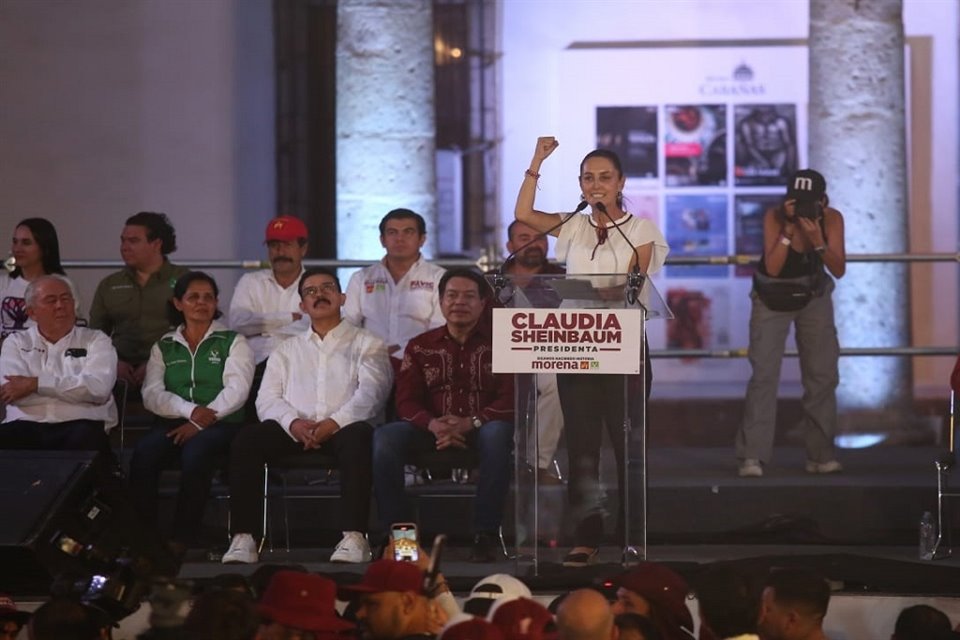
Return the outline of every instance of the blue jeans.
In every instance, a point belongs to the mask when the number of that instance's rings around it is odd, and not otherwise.
[[[434,450],[437,443],[432,433],[407,422],[393,422],[375,429],[373,447],[374,487],[379,518],[382,526],[387,529],[392,522],[410,521],[412,511],[408,503],[404,486],[404,465],[410,463],[417,453]],[[479,478],[474,506],[474,532],[495,533],[500,527],[512,469],[513,424],[502,421],[490,421],[467,435],[467,445],[479,454]]]
[[[188,545],[196,541],[209,495],[213,478],[218,468],[225,466],[231,442],[244,423],[219,422],[201,431],[180,447],[165,435],[174,428],[184,423],[184,420],[164,420],[137,441],[130,464],[129,485],[138,511],[147,522],[155,525],[157,521],[159,480],[162,470],[174,468],[179,458],[181,472],[171,539]]]

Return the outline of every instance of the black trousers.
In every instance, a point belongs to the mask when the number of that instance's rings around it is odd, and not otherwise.
[[[648,400],[652,375],[648,359],[645,364],[647,385],[642,390],[639,375],[557,374],[558,392],[564,417],[564,426],[568,455],[569,472],[568,499],[571,520],[575,523],[574,545],[598,548],[603,540],[603,519],[607,511],[604,502],[605,491],[600,478],[600,452],[603,428],[607,430],[613,449],[617,467],[617,478],[620,500],[618,515],[617,537],[622,539],[624,480],[624,393],[630,398],[632,428],[641,428],[639,394],[645,393]]]
[[[0,449],[51,450],[94,450],[104,452],[109,452],[109,441],[105,431],[103,421],[87,420],[76,420],[54,423],[47,423],[22,420],[14,420],[0,425]]]
[[[246,426],[237,434],[231,445],[229,469],[230,501],[233,534],[261,532],[263,512],[263,466],[289,456],[306,455],[316,451],[335,457],[338,466],[340,481],[340,504],[341,530],[367,532],[372,486],[372,451],[373,429],[369,423],[357,422],[344,426],[318,449],[304,451],[303,445],[289,436],[276,421]]]
[[[144,521],[158,527],[158,514],[159,480],[163,470],[176,467],[179,461],[180,479],[171,539],[188,545],[197,542],[213,479],[217,471],[224,463],[234,437],[244,426],[240,423],[219,422],[202,430],[181,446],[166,436],[168,432],[184,423],[184,419],[158,419],[157,426],[138,440],[130,463],[129,486],[137,509]]]

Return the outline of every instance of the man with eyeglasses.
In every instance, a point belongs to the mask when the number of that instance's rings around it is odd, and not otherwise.
[[[497,375],[492,372],[492,340],[487,322],[480,322],[491,290],[481,275],[468,269],[446,271],[438,286],[445,325],[421,334],[408,343],[397,381],[396,405],[400,420],[377,428],[374,439],[374,479],[379,519],[383,526],[410,519],[404,492],[403,469],[413,455],[422,451],[472,448],[479,456],[479,473],[474,512],[474,539],[470,560],[477,562],[492,562],[495,558],[496,537],[502,521],[503,507],[509,485],[513,439],[513,375]]]
[[[255,406],[261,423],[243,428],[231,444],[230,468],[230,504],[234,533],[230,547],[221,560],[225,563],[254,563],[260,560],[252,534],[262,521],[262,472],[264,465],[291,455],[317,450],[336,457],[340,472],[340,510],[343,538],[331,556],[331,562],[366,563],[372,557],[366,537],[372,479],[371,454],[373,431],[371,422],[379,415],[391,388],[393,376],[385,343],[372,333],[340,319],[345,298],[335,273],[325,268],[307,269],[299,281],[300,309],[312,322],[307,330],[280,343],[268,360]]]
[[[109,446],[106,431],[117,423],[117,411],[112,393],[117,373],[117,355],[110,338],[98,330],[76,326],[76,294],[72,283],[65,276],[53,274],[39,277],[28,285],[25,294],[27,315],[37,323],[23,331],[10,335],[4,342],[0,354],[0,402],[6,414],[0,429],[0,449],[57,450],[93,450],[108,452]]]

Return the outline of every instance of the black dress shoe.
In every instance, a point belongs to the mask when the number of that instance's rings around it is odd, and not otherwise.
[[[469,559],[470,562],[479,563],[489,563],[496,561],[496,550],[499,546],[493,533],[477,533],[474,538]]]

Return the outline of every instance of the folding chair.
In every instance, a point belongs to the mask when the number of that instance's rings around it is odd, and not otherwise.
[[[441,451],[431,450],[416,454],[410,462],[419,469],[423,470],[429,485],[435,482],[429,470],[440,467],[453,469],[452,480],[460,485],[467,482],[470,470],[475,469],[479,466],[479,455],[472,449],[447,449]],[[498,535],[503,555],[509,558],[502,525],[498,530]],[[442,498],[451,497],[451,494],[442,492],[420,492],[421,497]]]
[[[263,510],[262,533],[260,545],[260,552],[269,537],[269,551],[273,551],[272,535],[268,537],[269,509],[269,477],[271,469],[279,473],[283,513],[285,551],[290,552],[289,520],[287,503],[288,497],[288,485],[286,475],[281,472],[297,469],[328,469],[328,478],[339,466],[335,456],[317,451],[309,451],[285,457],[264,466],[263,479]],[[309,497],[322,497],[318,495]]]

